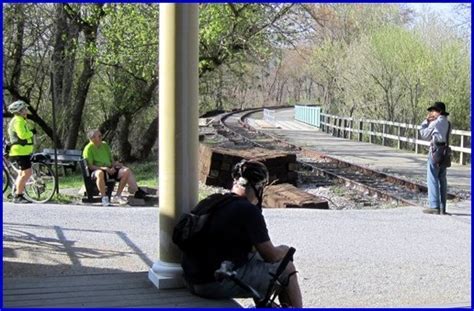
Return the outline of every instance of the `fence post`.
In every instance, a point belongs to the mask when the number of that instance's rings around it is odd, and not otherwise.
[[[419,150],[418,145],[419,131],[418,133],[417,127],[416,125],[412,125],[414,126],[415,134],[415,154],[417,154]]]
[[[359,124],[358,140],[358,141],[362,141],[363,135],[363,121],[361,120],[360,119]]]
[[[351,117],[350,122],[350,126],[349,135],[349,139],[352,140],[353,126],[353,120]]]
[[[460,153],[460,162],[459,162],[462,166],[464,163],[464,153],[462,150]],[[461,138],[460,145],[461,148],[464,148],[464,136],[465,135],[461,134]]]
[[[374,139],[373,135],[374,129],[374,125],[371,121],[369,124],[370,124],[369,128],[370,130],[369,139],[369,143],[374,143]]]
[[[401,142],[400,138],[401,132],[401,126],[399,123],[397,131],[399,132],[397,133],[398,135],[397,148],[400,149],[401,149]]]
[[[386,129],[386,125],[387,124],[383,123],[382,128],[382,146],[385,146],[385,139]]]

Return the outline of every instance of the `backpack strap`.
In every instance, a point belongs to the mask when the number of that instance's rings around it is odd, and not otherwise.
[[[446,144],[449,148],[449,138],[451,130],[451,124],[449,120],[448,123],[448,129],[446,137]]]

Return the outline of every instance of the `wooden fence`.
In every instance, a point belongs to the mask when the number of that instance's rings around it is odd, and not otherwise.
[[[430,142],[419,139],[419,132],[420,126],[411,124],[379,120],[360,119],[356,119],[321,113],[321,117],[320,126],[321,130],[336,136],[361,141],[367,141],[370,143],[378,143],[383,145],[387,145],[389,141],[399,149],[410,149],[415,151],[415,153],[420,153],[420,146],[429,146]],[[450,138],[450,146],[454,153],[460,164],[470,163],[471,147],[471,132],[453,129]]]

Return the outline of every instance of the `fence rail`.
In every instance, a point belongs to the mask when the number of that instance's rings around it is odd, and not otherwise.
[[[415,153],[420,153],[420,146],[429,146],[430,142],[420,139],[419,132],[420,126],[411,124],[379,120],[361,119],[357,119],[321,113],[320,116],[320,129],[335,136],[361,141],[368,140],[369,143],[379,143],[386,146],[388,140],[395,142],[398,149],[414,149]],[[471,131],[452,130],[450,138],[450,145],[455,154],[459,156],[459,164],[465,164],[471,153]]]

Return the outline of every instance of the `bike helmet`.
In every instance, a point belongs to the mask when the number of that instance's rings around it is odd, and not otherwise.
[[[257,205],[261,207],[263,192],[264,187],[268,184],[269,179],[269,175],[268,170],[264,164],[258,161],[254,160],[246,160],[244,159],[235,165],[232,171],[231,175],[235,182],[241,186],[246,187],[250,187],[254,190],[259,202]]]
[[[13,113],[18,113],[23,109],[28,107],[28,106],[24,101],[20,100],[14,102],[8,106],[8,110],[9,112],[15,114]]]

